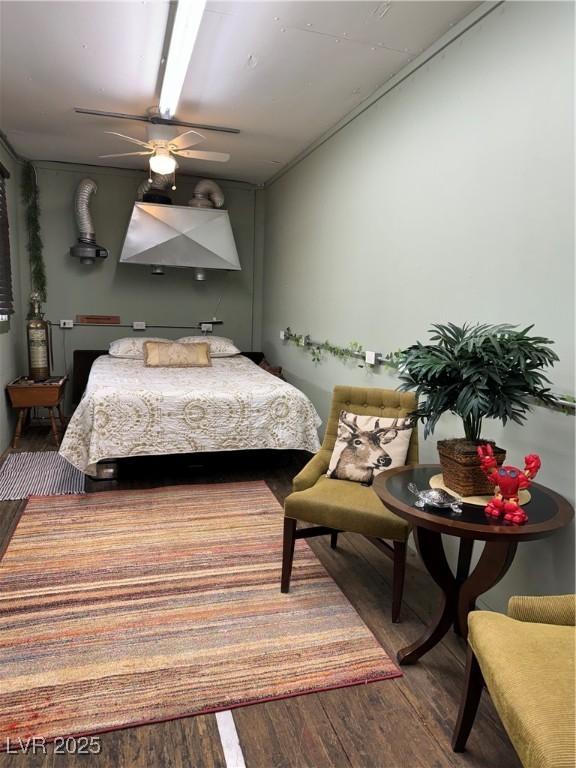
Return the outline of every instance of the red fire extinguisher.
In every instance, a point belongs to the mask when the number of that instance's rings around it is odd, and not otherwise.
[[[38,292],[32,292],[30,299],[34,307],[33,315],[29,320],[27,324],[27,339],[29,370],[29,378],[35,381],[43,381],[49,378],[50,374],[50,359],[49,324],[44,318],[43,314],[40,310],[41,297]]]

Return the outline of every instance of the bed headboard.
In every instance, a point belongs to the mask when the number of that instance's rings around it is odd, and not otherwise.
[[[108,350],[86,350],[76,349],[73,354],[72,389],[73,404],[78,404],[86,387],[91,368],[93,363],[99,356],[108,354]],[[264,358],[263,352],[242,352],[242,355],[251,359],[254,363],[259,364]]]
[[[107,350],[80,350],[76,349],[73,353],[72,390],[72,395],[73,403],[77,404],[80,400],[85,389],[93,362],[100,356],[107,354]]]

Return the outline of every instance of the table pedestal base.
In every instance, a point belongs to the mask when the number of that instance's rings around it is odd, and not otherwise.
[[[514,558],[517,546],[516,541],[487,541],[479,561],[471,574],[467,575],[466,559],[469,565],[472,549],[472,544],[468,546],[468,539],[460,552],[458,572],[454,576],[447,561],[440,533],[424,528],[416,527],[414,533],[417,549],[428,571],[443,593],[440,608],[431,625],[420,639],[411,645],[399,651],[397,655],[398,662],[402,665],[412,664],[439,642],[453,625],[458,634],[466,640],[468,631],[467,620],[469,612],[474,609],[476,599],[499,582],[508,570]]]

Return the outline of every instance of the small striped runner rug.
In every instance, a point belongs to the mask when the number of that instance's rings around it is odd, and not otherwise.
[[[9,454],[0,468],[0,501],[25,499],[31,496],[54,496],[85,493],[85,475],[73,466],[56,451],[45,452],[21,452]]]
[[[95,493],[78,497],[55,497],[29,500],[0,565],[0,746],[22,737],[90,734],[133,725],[170,719],[394,677],[401,674],[305,542],[297,540],[291,593],[284,595],[279,589],[282,548],[282,509],[263,481]]]

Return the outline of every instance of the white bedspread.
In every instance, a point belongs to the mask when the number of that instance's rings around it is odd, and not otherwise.
[[[252,449],[299,449],[315,452],[320,448],[317,433],[320,420],[310,400],[295,387],[266,372],[245,357],[215,358],[210,368],[146,368],[142,361],[101,356],[93,364],[85,394],[70,421],[59,453],[80,470],[92,474],[99,460],[133,456]]]

